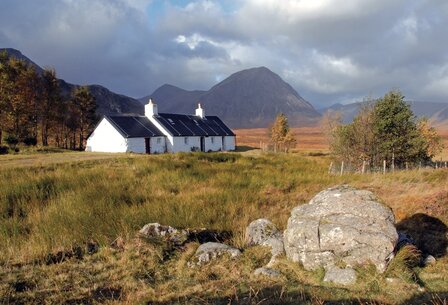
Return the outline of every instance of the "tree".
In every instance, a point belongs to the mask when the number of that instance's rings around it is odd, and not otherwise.
[[[332,129],[330,148],[334,156],[342,161],[347,161],[358,167],[366,161],[372,166],[381,164],[383,160],[392,161],[394,165],[401,166],[408,162],[426,161],[433,157],[440,148],[441,141],[434,128],[430,127],[428,121],[422,121],[417,124],[416,119],[408,104],[404,100],[404,96],[398,91],[390,91],[382,98],[376,101],[368,100],[363,103],[358,114],[351,124],[339,125]]]
[[[79,87],[74,90],[72,97],[72,110],[79,133],[79,148],[81,151],[84,147],[84,140],[91,129],[94,123],[97,119],[95,112],[97,107],[96,104],[95,99],[89,91],[87,87]],[[76,139],[73,140],[76,142]]]
[[[421,118],[417,123],[417,128],[421,137],[423,141],[424,150],[426,151],[429,158],[434,158],[437,154],[441,153],[444,147],[441,136],[439,135],[434,127],[430,126],[429,120],[426,118]]]
[[[401,165],[409,161],[416,161],[425,155],[424,148],[421,144],[420,137],[416,124],[416,118],[409,106],[404,100],[404,96],[398,91],[394,90],[389,92],[375,104],[373,111],[374,129],[374,134],[378,144],[380,158],[386,160],[393,160],[396,165]]]
[[[45,70],[42,76],[42,96],[43,94],[40,110],[41,135],[42,145],[48,146],[48,140],[50,128],[55,125],[58,115],[58,110],[61,110],[60,104],[62,103],[62,97],[58,79],[57,79],[55,69],[45,69]]]
[[[288,121],[286,117],[282,112],[277,116],[273,125],[270,130],[271,135],[271,139],[274,144],[274,150],[277,151],[277,149],[285,148],[286,150],[290,148],[294,143],[295,145],[296,140],[289,127]]]

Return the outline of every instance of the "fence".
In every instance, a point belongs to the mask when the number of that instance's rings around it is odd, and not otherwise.
[[[349,162],[342,161],[336,162],[331,162],[328,170],[329,174],[339,175],[343,175],[345,173],[357,173],[361,174],[374,173],[383,173],[381,174],[392,173],[398,171],[414,170],[429,169],[441,169],[443,168],[448,169],[448,161],[440,161],[420,162],[416,163],[406,162],[400,166],[395,164],[392,162],[387,162],[385,159],[380,166],[376,165],[371,166],[366,160],[360,165],[354,165]]]

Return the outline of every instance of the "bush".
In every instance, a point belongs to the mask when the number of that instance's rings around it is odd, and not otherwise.
[[[9,135],[4,138],[4,139],[6,143],[10,146],[14,146],[18,144],[19,142],[18,138],[16,136],[12,135]]]
[[[6,146],[0,146],[0,155],[3,155],[8,154],[9,150],[10,149]]]
[[[26,137],[23,141],[24,144],[28,146],[36,146],[37,144],[37,139],[36,137],[28,136],[30,137]]]

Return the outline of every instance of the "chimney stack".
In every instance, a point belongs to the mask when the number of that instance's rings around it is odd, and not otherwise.
[[[153,101],[151,97],[149,100],[149,103],[145,105],[145,116],[150,117],[158,115],[158,111],[157,106]]]
[[[195,112],[195,115],[198,116],[203,119],[204,117],[205,119],[205,112],[203,108],[202,108],[200,103],[198,103],[198,107]]]

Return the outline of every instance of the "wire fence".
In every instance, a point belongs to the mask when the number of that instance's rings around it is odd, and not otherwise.
[[[448,169],[448,161],[443,161],[407,162],[403,164],[398,165],[388,161],[384,160],[381,165],[376,164],[372,165],[365,161],[360,165],[355,165],[349,162],[341,161],[335,161],[331,162],[328,171],[329,174],[337,175],[341,175],[351,173],[365,174],[374,173],[382,173],[380,174],[392,173],[402,171],[414,170],[431,169]]]

